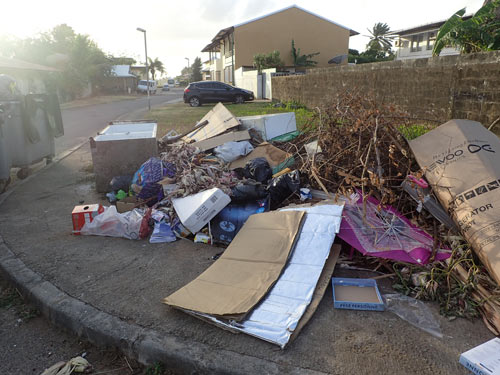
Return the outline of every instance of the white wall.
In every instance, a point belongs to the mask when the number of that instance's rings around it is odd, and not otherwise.
[[[235,83],[237,87],[253,91],[254,95],[256,99],[272,99],[271,73],[277,72],[275,68],[262,70],[262,74],[258,74],[258,70],[249,70],[246,68],[241,67],[235,71]],[[263,83],[264,85],[264,92],[263,89]],[[263,79],[263,75],[265,76]]]

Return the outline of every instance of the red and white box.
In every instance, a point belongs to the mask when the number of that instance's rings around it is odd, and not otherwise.
[[[104,207],[99,204],[93,204],[89,205],[85,205],[75,206],[72,212],[73,230],[73,234],[79,235],[82,228],[86,223],[92,222],[95,217],[104,211]]]

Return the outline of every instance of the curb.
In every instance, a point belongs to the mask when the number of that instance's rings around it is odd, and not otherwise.
[[[9,249],[0,235],[0,273],[19,290],[24,297],[32,302],[51,323],[70,331],[96,345],[102,347],[112,347],[118,349],[126,355],[137,360],[144,365],[150,365],[160,361],[172,369],[183,373],[244,374],[262,373],[267,374],[324,374],[313,370],[283,365],[252,356],[241,354],[225,349],[214,348],[202,343],[194,342],[167,334],[161,334],[156,331],[126,322],[67,294],[29,268]]]

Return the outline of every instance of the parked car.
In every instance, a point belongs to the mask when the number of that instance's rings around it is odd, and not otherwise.
[[[205,103],[222,102],[244,103],[246,101],[250,101],[254,100],[254,95],[252,91],[242,89],[217,81],[200,81],[191,83],[184,89],[184,102],[189,104],[193,107],[199,106]]]
[[[140,80],[138,83],[137,90],[135,90],[139,93],[147,93],[148,88],[147,87],[147,81],[145,80]],[[156,81],[152,80],[149,80],[149,90],[150,94],[155,94],[157,89],[157,85]]]
[[[162,88],[162,91],[169,91],[170,89],[168,84],[164,84]]]

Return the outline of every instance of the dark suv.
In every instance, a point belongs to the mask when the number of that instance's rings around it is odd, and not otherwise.
[[[184,102],[190,104],[193,108],[202,105],[203,103],[218,102],[227,102],[242,103],[246,101],[254,100],[254,95],[252,91],[242,89],[217,81],[201,81],[195,82],[189,84],[184,91]]]

